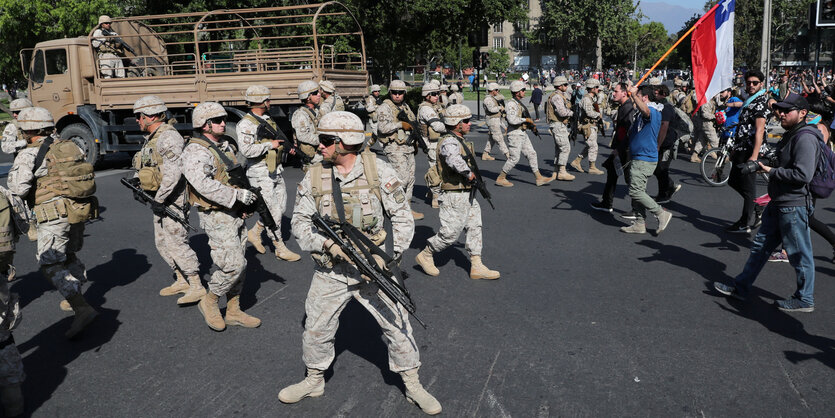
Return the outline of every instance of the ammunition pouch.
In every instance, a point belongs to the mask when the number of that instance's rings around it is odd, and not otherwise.
[[[424,178],[427,186],[432,187],[436,187],[441,185],[442,179],[437,167],[437,165],[433,164],[429,168]]]
[[[58,199],[36,205],[33,209],[36,222],[39,224],[52,221],[61,218],[67,218],[67,213],[66,206],[64,202],[65,199]]]
[[[140,181],[140,188],[147,192],[156,192],[159,188],[161,184],[162,178],[161,170],[156,166],[146,166],[139,169],[137,174]]]
[[[300,142],[298,147],[301,152],[307,157],[312,159],[316,154],[316,149],[317,148],[312,145]]]

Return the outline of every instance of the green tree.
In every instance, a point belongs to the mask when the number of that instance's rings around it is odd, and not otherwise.
[[[494,74],[498,75],[505,71],[509,68],[510,64],[510,60],[509,53],[507,48],[498,48],[490,51],[490,55],[489,64],[487,70],[489,74]]]

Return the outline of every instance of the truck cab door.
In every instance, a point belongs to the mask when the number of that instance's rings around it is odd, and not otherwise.
[[[43,94],[45,98],[53,102],[50,108],[62,108],[69,107],[69,111],[74,111],[74,103],[69,62],[66,48],[60,47],[61,48],[48,49],[44,50],[45,76],[43,87]],[[55,115],[57,119],[60,116]]]

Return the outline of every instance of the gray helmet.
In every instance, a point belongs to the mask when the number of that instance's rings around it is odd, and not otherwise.
[[[445,84],[441,84],[439,88],[441,92],[448,92],[449,88],[449,85]]]
[[[376,92],[380,92],[381,91],[381,87],[378,84],[374,84],[370,86],[370,92],[372,93],[376,91]]]
[[[658,86],[662,85],[662,81],[661,80],[659,77],[652,77],[651,79],[650,77],[649,84],[651,86]]]
[[[456,84],[452,84],[450,87],[451,91],[456,92],[459,90],[458,85]]]
[[[448,126],[454,126],[458,124],[462,120],[471,118],[472,114],[470,110],[466,105],[460,104],[455,104],[447,108],[444,114],[444,124]]]
[[[202,102],[194,109],[192,117],[192,124],[194,129],[198,129],[204,126],[209,119],[217,117],[227,116],[227,113],[221,104],[214,102]]]
[[[17,112],[29,107],[33,107],[33,103],[28,99],[24,98],[19,98],[21,99],[16,99],[11,102],[9,106],[12,112]]]
[[[315,92],[319,90],[319,83],[311,80],[307,80],[299,84],[297,91],[299,100],[303,101],[307,99],[310,95],[310,94]]]
[[[439,86],[432,82],[428,82],[430,83],[425,83],[422,88],[421,94],[425,97],[426,96],[430,93],[439,91]]]
[[[17,122],[20,129],[25,130],[36,130],[55,126],[53,116],[47,109],[40,107],[29,107],[21,110],[18,116]]]
[[[553,84],[555,85],[553,86],[558,86],[570,84],[565,76],[557,76],[554,80]]]
[[[600,86],[600,82],[596,79],[592,78],[586,79],[585,86],[588,90],[589,89],[595,88]]]
[[[141,113],[147,115],[156,115],[167,111],[167,107],[164,101],[156,95],[149,95],[141,98],[134,103],[133,109],[133,113]]]
[[[107,23],[112,23],[112,19],[108,16],[106,15],[101,15],[98,19],[98,23],[99,25]]]
[[[336,136],[339,137],[341,142],[346,145],[354,145],[363,144],[365,137],[364,126],[361,119],[356,115],[352,113],[343,111],[335,111],[328,113],[322,117],[318,124],[317,130],[320,134]]]
[[[489,83],[488,83],[486,88],[488,92],[491,91],[497,90],[499,89],[499,85],[496,83],[491,82]]]
[[[396,90],[403,91],[407,90],[406,83],[401,80],[392,80],[389,86],[389,91]]]
[[[515,93],[525,89],[525,83],[519,80],[515,80],[511,82],[510,88],[510,92]]]
[[[250,103],[256,103],[254,104],[262,103],[269,99],[270,99],[270,90],[266,86],[260,85],[251,85],[245,92],[245,100]]]
[[[319,84],[320,88],[325,92],[329,94],[333,94],[335,91],[335,86],[331,81],[325,80],[326,81],[321,81]]]

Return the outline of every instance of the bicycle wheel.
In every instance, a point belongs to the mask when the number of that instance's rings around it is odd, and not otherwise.
[[[709,184],[716,187],[726,185],[730,174],[732,164],[729,153],[725,149],[720,147],[711,149],[704,153],[701,159],[700,169],[703,179]]]

